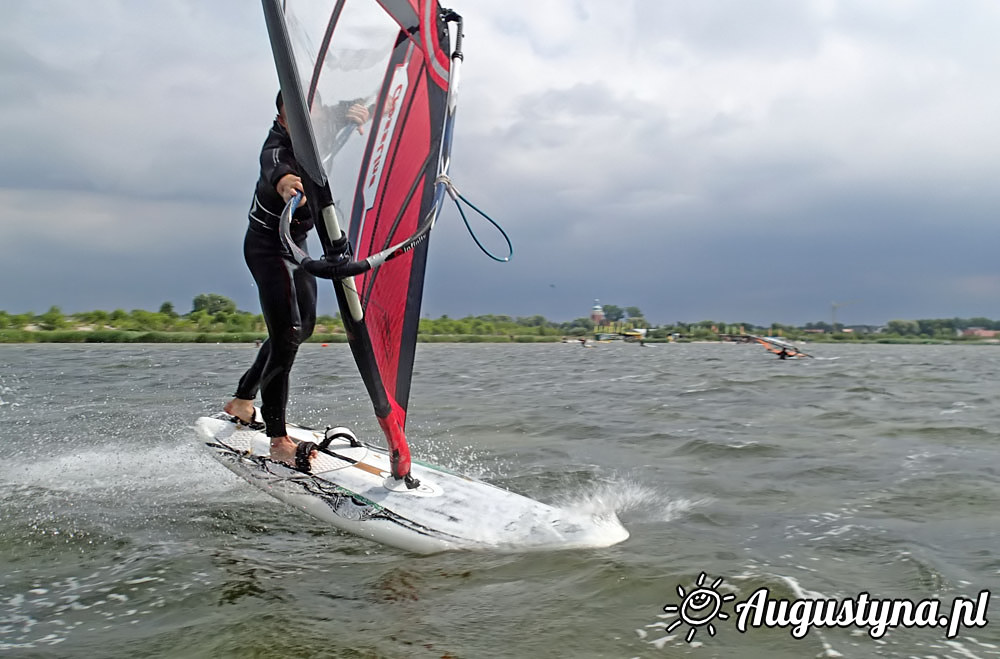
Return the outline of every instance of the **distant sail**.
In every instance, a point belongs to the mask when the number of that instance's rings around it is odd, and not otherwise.
[[[317,228],[330,261],[342,227],[353,249],[351,278],[337,278],[335,287],[352,349],[380,422],[399,463],[397,477],[407,475],[410,461],[404,433],[427,258],[427,238],[445,198],[451,131],[455,108],[453,87],[457,72],[452,60],[448,21],[459,21],[455,50],[460,46],[460,19],[431,0],[263,0],[296,157],[313,184],[306,187],[310,205],[327,208]],[[312,268],[334,271],[334,265],[311,263]]]
[[[780,356],[783,351],[787,358],[796,358],[803,357],[812,358],[812,355],[806,353],[800,350],[793,344],[780,338],[767,336],[746,335],[751,339],[763,346],[770,352]]]

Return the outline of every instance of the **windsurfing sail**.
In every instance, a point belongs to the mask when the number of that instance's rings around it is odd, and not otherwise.
[[[389,445],[393,477],[415,488],[405,430],[429,236],[449,189],[448,173],[462,35],[461,17],[432,0],[263,0],[264,12],[283,97],[288,127],[324,253],[320,259],[312,259],[286,237],[294,202],[284,211],[282,227],[290,254],[311,273],[333,280],[342,318],[356,362]],[[451,25],[457,25],[453,43]]]
[[[791,343],[780,338],[767,336],[746,335],[752,340],[763,346],[770,352],[776,355],[780,358],[812,358],[812,355],[805,353]]]

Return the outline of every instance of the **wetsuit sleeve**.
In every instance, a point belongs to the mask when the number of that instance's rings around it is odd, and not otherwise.
[[[272,127],[264,143],[260,156],[261,178],[269,182],[272,187],[276,187],[279,180],[287,174],[299,175],[299,167],[292,152],[290,139],[285,132]]]

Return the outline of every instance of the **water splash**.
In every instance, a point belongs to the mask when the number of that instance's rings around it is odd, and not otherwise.
[[[94,437],[81,437],[78,446],[64,452],[53,452],[52,447],[42,442],[20,452],[17,458],[0,462],[0,481],[15,485],[40,487],[49,490],[91,495],[99,499],[115,501],[141,496],[160,502],[198,500],[217,493],[231,491],[239,481],[217,465],[192,439],[193,431],[183,430],[166,445],[160,443],[137,446],[133,443],[127,446],[120,443],[94,443]]]
[[[598,517],[605,515],[625,516],[638,521],[669,522],[680,517],[696,507],[705,503],[705,499],[694,500],[681,498],[674,498],[668,493],[641,483],[631,478],[619,477],[585,490],[577,489],[573,491],[560,494],[555,501],[556,506],[579,515],[588,515]]]

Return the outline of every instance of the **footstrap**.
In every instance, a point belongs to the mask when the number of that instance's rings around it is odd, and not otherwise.
[[[313,451],[318,449],[318,445],[310,441],[302,441],[297,445],[295,453],[295,468],[305,473],[311,473],[311,461],[310,457]]]
[[[361,447],[362,445],[351,430],[345,427],[337,427],[327,426],[324,434],[324,438],[319,445],[320,450],[327,450],[334,439],[347,439],[352,447]]]
[[[243,426],[251,430],[260,431],[265,430],[265,424],[259,418],[255,407],[254,410],[251,421],[244,420],[234,415],[229,417],[229,421],[234,424],[239,426]]]

